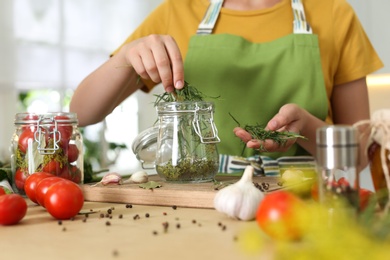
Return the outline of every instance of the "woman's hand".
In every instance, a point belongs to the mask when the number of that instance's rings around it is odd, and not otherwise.
[[[321,122],[306,111],[295,104],[286,104],[280,108],[279,112],[267,123],[266,130],[275,131],[285,131],[297,133],[307,137],[306,133],[311,137],[315,137],[315,128],[311,129],[312,134],[305,130],[310,130],[309,128],[306,129],[307,122],[311,120],[315,120],[317,122]],[[271,140],[267,140],[263,141],[252,138],[251,134],[246,131],[243,128],[237,127],[233,130],[236,136],[246,143],[248,148],[257,149],[262,149],[263,151],[274,152],[284,152],[288,150],[298,139],[290,139],[282,146],[275,142]],[[313,149],[307,149],[308,151],[313,153],[315,148],[315,138],[309,138],[310,146],[304,145],[303,146],[303,142],[309,142],[304,140],[299,140],[300,144],[305,148],[311,147]],[[326,124],[322,122],[321,124]]]
[[[184,70],[182,56],[176,42],[171,36],[165,35],[149,35],[151,36],[144,37],[127,44],[123,48],[124,53],[127,64],[131,65],[138,75],[145,79],[151,80],[157,83],[161,82],[164,87],[165,91],[170,92],[174,91],[175,88],[180,89],[184,86]]]

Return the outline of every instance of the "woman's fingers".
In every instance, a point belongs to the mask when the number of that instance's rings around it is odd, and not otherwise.
[[[172,92],[176,86],[176,88],[182,88],[184,84],[184,71],[182,57],[179,49],[175,41],[171,36],[163,35],[150,35],[130,43],[129,50],[126,55],[131,65],[134,69],[142,78],[151,80],[154,82],[163,84],[164,88],[167,92]]]

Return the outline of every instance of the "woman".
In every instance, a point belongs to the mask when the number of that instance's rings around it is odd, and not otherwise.
[[[139,89],[148,91],[160,81],[167,92],[182,88],[185,80],[208,96],[221,96],[215,103],[215,120],[221,140],[218,149],[221,154],[241,155],[243,140],[251,149],[246,149],[245,156],[253,155],[260,146],[273,158],[288,155],[315,155],[315,133],[317,128],[329,124],[350,124],[369,118],[369,109],[366,76],[383,66],[362,28],[353,10],[345,0],[165,0],[113,54],[111,58],[84,80],[76,90],[71,103],[70,110],[78,113],[80,124],[85,125],[99,122],[127,97]],[[253,139],[230,117],[229,113],[243,125],[264,125],[269,130],[281,130],[295,132],[305,136],[309,140],[291,140],[283,147],[270,140],[263,142]],[[232,129],[239,138],[233,138]]]

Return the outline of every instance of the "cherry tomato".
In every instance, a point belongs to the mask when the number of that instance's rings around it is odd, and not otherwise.
[[[38,204],[36,197],[36,188],[38,183],[45,178],[52,177],[53,175],[49,173],[45,172],[36,172],[27,177],[27,178],[25,182],[24,189],[27,196],[31,201]]]
[[[258,224],[264,232],[273,238],[287,240],[297,240],[301,238],[303,234],[302,222],[300,217],[304,205],[301,199],[292,193],[285,191],[279,191],[267,194],[261,202],[257,211],[256,218]]]
[[[3,195],[7,194],[6,193],[6,192],[3,187],[0,187],[0,196]]]
[[[75,144],[69,144],[68,148],[66,152],[68,158],[68,162],[71,163],[76,161],[79,155],[79,150]]]
[[[24,191],[24,187],[25,183],[26,180],[29,175],[26,171],[21,168],[18,168],[15,173],[14,177],[14,181],[16,188],[20,191]]]
[[[53,175],[59,176],[61,173],[63,169],[62,170],[61,164],[60,162],[53,160],[47,163],[47,164],[43,166],[42,171],[45,172],[49,173]]]
[[[68,145],[68,144],[73,132],[73,127],[67,123],[65,124],[61,122],[58,122],[57,125],[57,129],[58,131],[61,135],[60,142],[63,146]],[[62,120],[69,120],[69,117],[65,116],[55,116],[54,119],[57,120],[61,121]],[[49,129],[52,131],[54,130],[54,126],[53,126]]]
[[[370,201],[370,200],[374,194],[372,191],[362,188],[360,188],[359,191],[359,202],[360,210],[363,211],[365,210],[368,205]]]
[[[63,180],[50,186],[46,193],[44,203],[47,210],[54,218],[59,219],[68,219],[74,217],[81,209],[84,203],[84,197],[81,189],[78,185],[73,182],[67,180]]]
[[[35,189],[35,197],[38,204],[44,207],[45,207],[45,196],[47,192],[47,191],[53,184],[64,180],[63,178],[57,176],[53,176],[52,174],[52,177],[48,177],[41,180],[37,185]]]
[[[76,183],[80,183],[81,181],[81,173],[80,169],[76,166],[72,165],[68,165],[68,167],[64,167],[64,168],[60,176],[61,177],[65,179],[70,180]]]
[[[10,225],[17,224],[26,215],[27,209],[27,204],[23,197],[21,195],[17,194],[8,194],[0,196],[0,225]]]
[[[29,140],[33,140],[31,141],[34,142],[34,133],[35,131],[33,127],[27,127],[29,128],[25,128],[23,132],[19,135],[18,146],[19,150],[23,153],[26,153],[28,148],[28,144]]]

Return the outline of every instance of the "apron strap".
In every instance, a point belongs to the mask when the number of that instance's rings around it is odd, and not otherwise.
[[[309,24],[306,20],[304,8],[301,0],[291,0],[292,7],[294,16],[294,20],[293,24],[294,34],[312,34],[312,30],[310,25]]]
[[[215,24],[219,16],[224,0],[210,0],[210,4],[201,22],[198,27],[197,34],[199,35],[206,34],[211,34],[213,30]],[[294,19],[293,26],[294,34],[312,34],[312,28],[306,20],[304,8],[301,0],[291,0],[291,3],[293,11]]]
[[[205,14],[201,23],[200,23],[198,27],[197,34],[201,35],[202,34],[211,34],[215,24],[218,18],[224,0],[211,0],[208,8]]]

